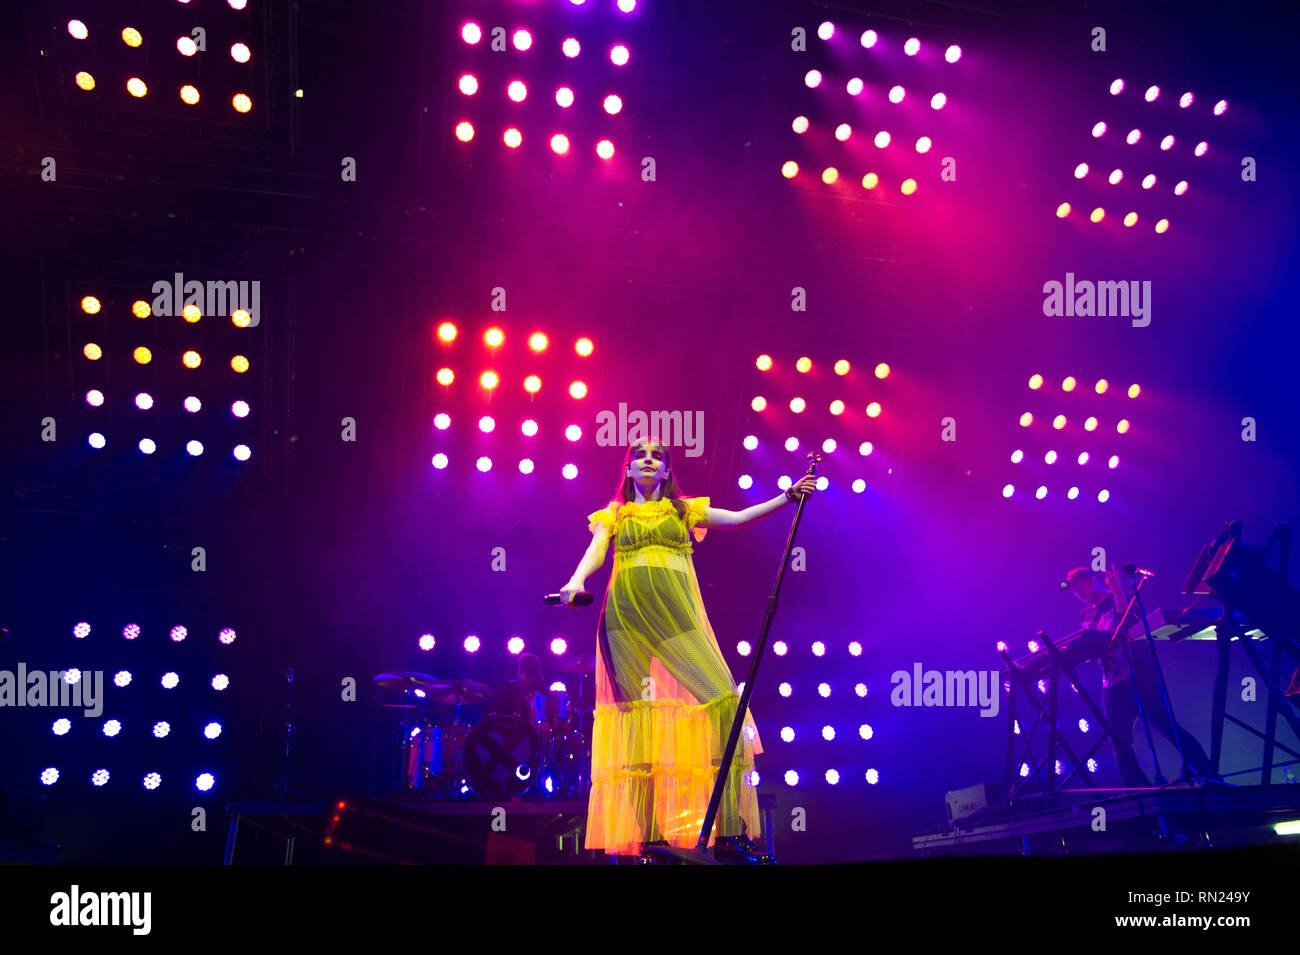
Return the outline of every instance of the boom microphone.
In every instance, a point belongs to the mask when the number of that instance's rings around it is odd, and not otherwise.
[[[1121,566],[1121,571],[1131,577],[1138,576],[1149,578],[1156,576],[1155,573],[1149,570],[1137,567],[1135,563],[1127,563]]]

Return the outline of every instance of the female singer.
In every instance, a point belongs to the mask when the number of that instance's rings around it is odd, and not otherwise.
[[[814,476],[804,476],[785,493],[738,511],[710,507],[710,497],[683,497],[673,476],[670,450],[653,437],[635,442],[626,451],[620,487],[611,503],[587,517],[593,538],[573,575],[561,590],[562,602],[571,606],[574,594],[584,589],[586,578],[602,566],[610,540],[615,544],[614,563],[598,622],[596,657],[596,705],[593,724],[591,788],[585,845],[613,855],[636,855],[652,844],[695,847],[740,696],[707,617],[692,560],[689,531],[702,543],[708,528],[737,527],[753,523],[816,489]],[[744,781],[762,747],[751,715],[747,713],[709,844],[749,854],[760,829],[755,789]]]

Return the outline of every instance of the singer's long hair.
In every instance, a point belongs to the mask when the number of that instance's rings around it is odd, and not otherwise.
[[[634,452],[640,447],[652,444],[664,451],[664,463],[668,473],[660,482],[657,500],[670,500],[679,518],[685,520],[686,506],[682,499],[683,495],[675,479],[670,448],[653,435],[631,443],[626,450],[621,470],[622,480],[612,502],[618,504],[636,501],[636,484],[632,477],[626,474]]]

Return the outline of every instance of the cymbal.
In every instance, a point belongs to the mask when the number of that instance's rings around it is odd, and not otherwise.
[[[561,662],[556,665],[555,669],[561,672],[570,673],[577,673],[590,672],[594,671],[595,663],[594,658],[584,655],[580,655]]]
[[[494,692],[490,686],[478,681],[462,679],[460,680],[438,680],[425,687],[428,699],[441,704],[467,704],[481,702],[491,697]]]
[[[433,703],[403,704],[398,704],[386,703],[380,704],[381,708],[394,708],[418,710],[429,710],[433,708]]]
[[[417,671],[393,671],[377,674],[373,678],[373,682],[377,685],[384,688],[404,690],[413,687],[426,687],[436,684],[437,680],[433,675]]]

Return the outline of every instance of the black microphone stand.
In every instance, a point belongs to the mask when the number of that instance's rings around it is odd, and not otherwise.
[[[1134,582],[1134,592],[1130,602],[1130,608],[1135,604],[1143,623],[1148,647],[1157,679],[1157,688],[1169,721],[1170,731],[1181,760],[1180,777],[1174,782],[1195,781],[1207,784],[1222,785],[1221,781],[1213,780],[1197,774],[1187,762],[1177,722],[1175,718],[1171,700],[1145,610],[1141,598],[1141,590],[1150,576],[1139,577],[1136,570],[1128,574]],[[1141,713],[1140,694],[1138,690],[1136,673],[1132,670],[1131,654],[1129,664],[1135,695],[1139,697],[1139,709]],[[1168,785],[1164,780],[1157,778],[1157,786]],[[1146,730],[1148,741],[1152,742],[1149,725]],[[1153,763],[1155,758],[1154,747],[1152,743]],[[1157,763],[1155,775],[1160,776]],[[1147,718],[1143,715],[1144,725]]]
[[[1111,638],[1120,640],[1124,660],[1129,672],[1129,682],[1134,694],[1135,703],[1149,749],[1154,769],[1154,780],[1157,787],[1167,785],[1160,768],[1148,717],[1137,684],[1137,680],[1132,657],[1131,641],[1124,625],[1134,608],[1138,604],[1140,587],[1145,583],[1145,579],[1137,584],[1133,595],[1116,625],[1116,632]],[[1149,627],[1143,614],[1143,625],[1147,627],[1148,643],[1151,643]]]
[[[713,828],[749,704],[766,647],[769,633],[778,605],[778,598],[808,495],[800,495],[773,590],[767,601],[766,612],[751,665],[730,731],[699,838],[694,849],[684,850],[671,847],[655,846],[646,848],[645,855],[653,859],[685,864],[721,864],[707,853],[709,836]],[[821,454],[811,450],[806,456],[809,463],[806,476],[814,476]]]
[[[294,705],[294,668],[288,667],[284,672],[288,685],[288,698],[286,704],[286,718],[284,729],[280,776],[275,788],[276,799],[283,801],[291,797],[306,799],[316,798],[289,789],[292,746],[293,738],[295,734]]]

